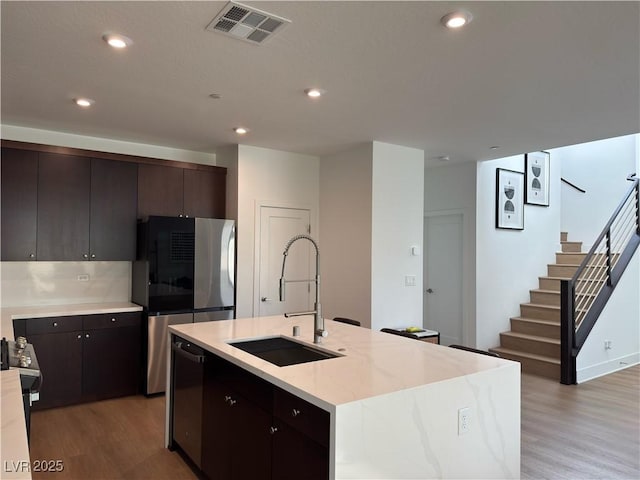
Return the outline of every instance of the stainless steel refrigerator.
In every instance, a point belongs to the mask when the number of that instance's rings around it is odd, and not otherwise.
[[[147,317],[145,394],[165,392],[166,387],[168,325],[231,319],[235,318],[235,224],[234,220],[195,218],[150,216],[147,221],[139,223],[137,261],[133,263],[132,300],[143,306]]]

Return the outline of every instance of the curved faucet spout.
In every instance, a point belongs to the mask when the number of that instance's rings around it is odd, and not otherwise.
[[[293,313],[285,313],[285,317],[289,317],[306,314],[314,314],[314,343],[319,344],[322,338],[328,336],[324,328],[324,320],[322,317],[320,299],[320,279],[319,248],[317,243],[311,236],[304,234],[300,234],[291,238],[286,245],[283,254],[282,272],[279,284],[279,295],[280,301],[284,301],[285,297],[285,286],[287,282],[285,279],[285,269],[287,256],[290,248],[297,240],[305,239],[311,242],[315,248],[316,258],[316,270],[315,279],[301,280],[308,282],[315,282],[316,286],[315,296],[314,311]]]

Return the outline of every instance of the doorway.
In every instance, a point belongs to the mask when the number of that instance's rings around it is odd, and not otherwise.
[[[424,314],[423,323],[424,328],[440,332],[441,345],[463,344],[463,284],[462,280],[463,264],[463,214],[448,214],[425,217],[424,228],[424,275],[423,310]]]
[[[287,283],[285,301],[281,302],[279,298],[279,282],[282,272],[283,253],[286,245],[291,238],[299,234],[307,234],[310,229],[310,209],[260,206],[260,232],[258,249],[258,269],[259,283],[256,302],[257,306],[254,310],[260,316],[280,315],[286,312],[303,311],[312,309],[312,297],[311,293],[313,286],[305,282]],[[313,274],[311,268],[314,252],[310,243],[305,241],[295,243],[291,248],[287,257],[286,266],[286,280],[303,280],[312,278]]]

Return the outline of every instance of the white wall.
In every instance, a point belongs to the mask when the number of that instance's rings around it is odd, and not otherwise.
[[[538,277],[547,275],[547,264],[555,262],[555,254],[560,248],[560,166],[552,154],[550,165],[550,196],[549,207],[525,205],[524,220],[524,231],[495,229],[495,215],[496,167],[524,172],[524,155],[477,163],[476,250],[476,347],[486,349],[499,345],[499,332],[510,330],[510,317],[518,316],[520,303],[529,303],[529,290],[538,288]]]
[[[250,317],[254,315],[254,281],[257,274],[255,267],[255,256],[256,214],[259,214],[259,204],[267,204],[274,206],[297,206],[310,209],[312,232],[318,232],[317,216],[319,205],[319,161],[317,157],[242,145],[238,145],[237,194],[237,234],[238,242],[236,297],[236,318]]]
[[[49,145],[83,149],[113,153],[162,159],[212,165],[216,165],[216,159],[215,154],[167,147],[157,145],[136,143],[97,137],[93,137],[46,130],[29,128],[2,124],[0,128],[2,139]]]
[[[617,206],[630,185],[626,178],[630,173],[639,172],[637,167],[638,157],[637,143],[640,136],[636,134],[549,150],[553,164],[560,164],[562,177],[585,190],[584,194],[563,183],[561,187],[561,200],[562,204],[561,225],[562,231],[568,232],[570,240],[583,241],[583,251],[588,251]]]
[[[321,294],[324,318],[345,317],[360,321],[363,326],[371,327],[371,274],[372,184],[372,166],[373,144],[368,143],[348,151],[322,158],[320,162],[320,236],[322,285]]]
[[[476,261],[476,234],[475,230],[476,212],[476,164],[472,162],[439,166],[425,169],[424,200],[424,210],[425,216],[431,216],[455,214],[462,214],[463,220],[463,259],[462,263],[463,289],[462,309],[463,321],[463,343],[470,346],[474,346],[476,341],[475,302],[476,279],[475,275]]]
[[[423,252],[424,164],[424,154],[421,150],[378,142],[373,142],[372,197],[372,251],[371,274],[372,281],[371,294],[371,328],[378,330],[385,327],[416,325],[422,325],[423,285],[422,277],[423,263],[422,256],[411,256],[411,247],[416,246]],[[415,276],[415,286],[405,286],[405,279],[407,275]]]

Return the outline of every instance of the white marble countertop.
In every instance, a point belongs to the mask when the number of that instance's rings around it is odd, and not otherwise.
[[[11,369],[0,372],[0,394],[1,428],[2,441],[0,442],[1,478],[5,479],[31,479],[29,464],[29,453],[21,387],[19,375],[19,371]]]
[[[17,319],[50,317],[61,316],[88,315],[106,313],[118,313],[138,311],[142,310],[142,306],[129,302],[110,302],[106,303],[67,304],[59,305],[46,305],[11,307],[5,307],[0,309],[0,337],[5,337],[9,340],[14,340],[14,335],[12,320]]]
[[[261,338],[280,335],[292,338],[292,326],[300,325],[300,335],[295,340],[313,344],[313,316],[289,318],[282,316],[271,316],[170,326],[171,331],[188,339],[209,351],[236,364],[274,384],[331,412],[338,405],[491,370],[503,368],[513,368],[513,362],[498,358],[481,355],[336,322],[325,320],[325,326],[329,334],[320,347],[343,356],[314,362],[280,367],[227,344],[231,341]]]

